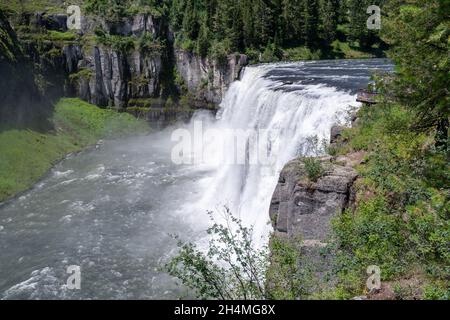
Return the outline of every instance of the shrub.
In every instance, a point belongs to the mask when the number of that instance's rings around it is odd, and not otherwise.
[[[318,159],[314,158],[304,158],[302,161],[307,174],[309,180],[313,182],[317,182],[318,179],[323,176],[325,170],[324,169],[321,162]]]
[[[194,243],[183,243],[176,237],[180,249],[178,253],[165,267],[168,273],[177,278],[186,286],[194,291],[198,298],[207,299],[213,298],[230,300],[243,299],[247,300],[260,299],[294,299],[303,298],[310,294],[312,274],[304,263],[300,269],[301,255],[300,247],[301,243],[300,239],[294,238],[283,238],[273,235],[270,241],[270,258],[269,254],[269,248],[256,246],[252,238],[252,229],[244,227],[241,221],[233,216],[226,206],[224,212],[225,224],[219,224],[215,221],[211,212],[208,213],[213,224],[207,231],[210,238],[206,251],[201,250]]]
[[[313,281],[312,273],[306,265],[305,261],[302,261],[301,250],[301,239],[297,238],[286,238],[273,235],[270,241],[270,265],[267,272],[267,293],[269,299],[280,300],[295,300],[301,298],[305,298],[311,294],[311,289]]]
[[[194,291],[199,298],[206,299],[212,298],[225,300],[250,299],[265,299],[267,295],[265,287],[264,276],[268,263],[268,257],[267,248],[259,249],[254,245],[252,238],[252,229],[245,228],[239,219],[233,217],[229,209],[225,207],[226,226],[216,222],[209,211],[209,215],[213,224],[207,231],[210,238],[208,249],[206,253],[201,250],[193,243],[183,243],[176,237],[180,251],[165,267],[169,274],[181,280],[183,284]]]
[[[137,43],[138,47],[142,52],[155,54],[160,53],[163,51],[165,46],[158,39],[154,39],[152,34],[147,32],[146,32],[138,39]]]
[[[245,52],[246,56],[247,55],[249,63],[256,63],[260,62],[260,57],[261,53],[257,50],[253,48],[247,48]]]
[[[262,55],[262,62],[275,62],[280,61],[281,56],[282,58],[282,53],[280,49],[273,43],[271,43],[267,45]]]

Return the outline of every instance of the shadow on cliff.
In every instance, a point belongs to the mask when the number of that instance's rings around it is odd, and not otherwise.
[[[41,77],[35,72],[33,62],[26,57],[14,31],[11,27],[4,13],[0,9],[0,131],[7,129],[29,129],[44,132],[53,129],[49,119],[53,112],[54,95],[56,99],[56,92],[50,88],[45,90],[48,94],[41,94],[48,85],[46,80]]]
[[[42,95],[38,87],[35,82],[35,76],[31,70],[25,70],[26,66],[17,66],[0,63],[0,74],[2,75],[0,79],[0,131],[7,129],[28,129],[42,132],[46,132],[53,129],[50,119],[53,113],[55,100],[50,97]]]

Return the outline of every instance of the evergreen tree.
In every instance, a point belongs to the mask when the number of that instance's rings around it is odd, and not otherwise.
[[[194,49],[203,55],[214,47],[214,52],[220,51],[223,57],[224,50],[245,52],[249,48],[254,53],[270,52],[266,49],[271,46],[284,47],[304,45],[308,47],[316,48],[320,45],[328,45],[337,38],[338,24],[349,24],[349,39],[358,42],[364,47],[371,47],[374,42],[378,41],[377,33],[367,30],[366,22],[368,18],[367,7],[372,4],[381,4],[385,0],[348,0],[344,1],[336,0],[138,0],[170,4],[170,15],[172,28],[176,32],[177,38],[187,44],[185,48]],[[346,41],[345,34],[340,32],[340,41]]]
[[[289,45],[293,45],[300,44],[305,37],[304,32],[304,20],[305,4],[305,0],[283,0],[281,4],[282,8],[281,13],[282,21],[281,19],[282,27],[282,38],[284,43]]]
[[[400,1],[392,1],[387,10],[389,14],[383,28],[383,39],[394,48],[390,52],[390,56],[396,65],[397,75],[395,79],[393,95],[397,101],[410,108],[411,112],[416,114],[416,121],[410,129],[421,131],[435,130],[437,146],[448,150],[450,106],[450,59],[449,55],[450,49],[450,2],[435,0],[411,0],[407,6],[403,5]]]
[[[184,34],[189,38],[194,40],[197,39],[198,34],[199,30],[199,23],[198,19],[199,19],[198,13],[195,5],[196,1],[194,0],[187,0],[182,25]]]
[[[304,11],[304,30],[305,42],[307,45],[312,47],[317,45],[318,39],[319,15],[319,0],[306,0],[306,3]]]
[[[320,36],[326,43],[330,43],[336,39],[336,33],[338,25],[338,18],[340,3],[339,5],[340,0],[322,0],[320,4],[320,16],[321,20],[320,25]]]

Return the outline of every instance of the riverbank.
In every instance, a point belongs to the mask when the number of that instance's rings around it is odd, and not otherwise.
[[[29,188],[37,181],[57,162],[63,158],[66,154],[79,151],[88,146],[95,144],[99,139],[116,138],[134,134],[142,134],[149,131],[149,126],[145,121],[139,120],[128,114],[124,113],[120,114],[112,110],[102,109],[78,99],[65,98],[56,103],[50,122],[51,128],[44,132],[27,129],[9,129],[3,128],[0,132],[0,202],[5,200]]]

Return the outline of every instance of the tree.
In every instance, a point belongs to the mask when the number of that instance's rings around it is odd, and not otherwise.
[[[305,19],[304,27],[304,31],[305,41],[308,46],[312,47],[317,45],[318,39],[319,14],[319,5],[318,0],[306,0],[306,4],[304,12],[304,21]]]
[[[198,298],[207,299],[235,300],[298,299],[307,295],[310,291],[314,284],[310,270],[299,265],[305,266],[301,260],[301,238],[288,238],[273,236],[270,240],[270,251],[267,246],[259,247],[253,242],[252,229],[244,227],[241,220],[235,218],[226,206],[223,213],[225,224],[218,224],[213,217],[213,213],[208,213],[213,224],[207,231],[210,239],[207,251],[199,249],[195,244],[182,242],[176,237],[180,251],[166,266],[167,272],[182,281],[183,284],[194,291]]]
[[[396,0],[390,3],[388,16],[385,20],[383,31],[383,39],[392,46],[389,55],[396,64],[397,75],[394,79],[394,83],[390,88],[396,100],[407,107],[416,114],[416,120],[410,129],[420,131],[435,130],[437,146],[448,150],[448,137],[450,109],[449,89],[450,85],[450,59],[449,55],[450,47],[450,2],[435,0],[411,0],[408,5],[403,5],[401,1]]]
[[[326,43],[330,43],[336,39],[336,32],[338,24],[338,18],[340,3],[339,5],[339,0],[322,0],[320,4],[320,19],[321,17],[320,26],[320,36]]]

